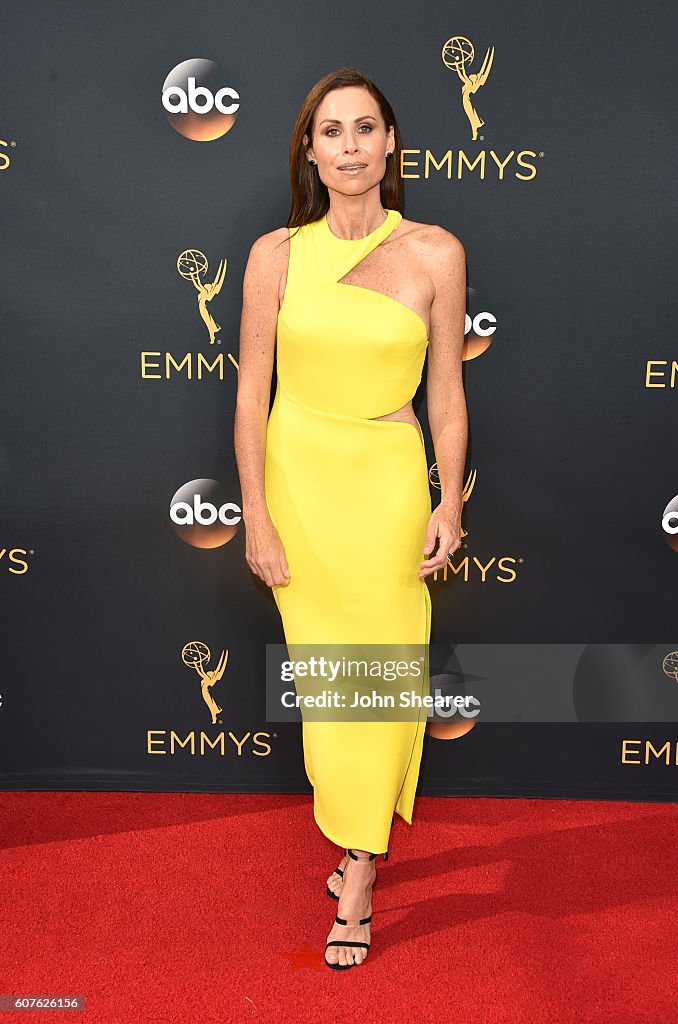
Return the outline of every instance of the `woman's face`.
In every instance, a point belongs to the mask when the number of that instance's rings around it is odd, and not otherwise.
[[[313,144],[307,148],[307,158],[316,158],[319,176],[328,189],[347,194],[361,194],[380,183],[385,173],[387,153],[392,153],[394,146],[394,130],[392,125],[386,130],[378,104],[369,91],[362,86],[349,86],[333,90],[324,97],[316,112]],[[351,170],[350,165],[361,165]]]

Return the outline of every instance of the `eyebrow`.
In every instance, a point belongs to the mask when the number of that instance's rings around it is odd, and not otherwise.
[[[368,119],[368,118],[376,121],[376,118],[372,115],[363,115],[362,117],[358,117],[354,119],[354,123],[364,120]],[[328,123],[341,124],[341,121],[338,119],[332,119],[326,118],[321,121],[320,124]]]

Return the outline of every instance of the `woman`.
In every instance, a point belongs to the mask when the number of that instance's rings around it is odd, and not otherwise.
[[[244,277],[235,445],[242,491],[248,565],[271,587],[289,644],[429,644],[431,605],[425,577],[441,569],[460,544],[463,470],[467,436],[467,415],[461,372],[466,297],[465,254],[459,239],[441,227],[406,220],[401,216],[400,135],[393,111],[380,90],[357,69],[345,68],[324,77],[312,88],[297,117],[290,150],[292,202],[287,226],[264,234],[252,245]],[[314,791],[314,817],[322,832],[347,852],[327,881],[327,893],[340,902],[325,948],[325,963],[336,970],[362,963],[369,947],[374,858],[385,851],[396,811],[410,825],[426,723],[425,712],[415,721],[303,721],[304,763]],[[424,441],[412,404],[428,349],[428,413],[441,487],[441,501],[432,513]],[[277,393],[269,415],[270,388],[276,340]]]

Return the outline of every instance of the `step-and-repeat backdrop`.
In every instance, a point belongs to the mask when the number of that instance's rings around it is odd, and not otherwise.
[[[432,668],[436,681],[462,680],[470,690],[491,675],[526,692],[500,719],[456,715],[429,721],[420,793],[675,799],[678,792],[678,649],[673,588],[678,577],[678,349],[669,328],[675,322],[675,138],[668,133],[676,90],[672,9],[652,0],[639,20],[633,5],[440,4],[276,4],[66,2],[50,5],[12,1],[3,6],[0,127],[2,349],[0,577],[3,633],[0,702],[0,784],[3,788],[307,792],[299,724],[266,720],[264,681],[267,645],[285,642],[271,591],[248,568],[233,436],[243,272],[251,244],[260,234],[285,224],[289,207],[288,146],[296,114],[311,85],[333,68],[356,65],[385,91],[401,126],[405,217],[444,226],[463,242],[469,266],[464,371],[470,429],[464,488],[463,539],[445,571],[427,579],[433,603]],[[425,431],[433,501],[439,492],[423,384],[414,405]]]

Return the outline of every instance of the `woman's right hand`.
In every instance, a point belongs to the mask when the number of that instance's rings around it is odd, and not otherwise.
[[[276,585],[287,585],[291,579],[283,545],[278,532],[267,511],[253,516],[245,517],[246,539],[246,559],[252,571],[257,575],[270,587]]]

